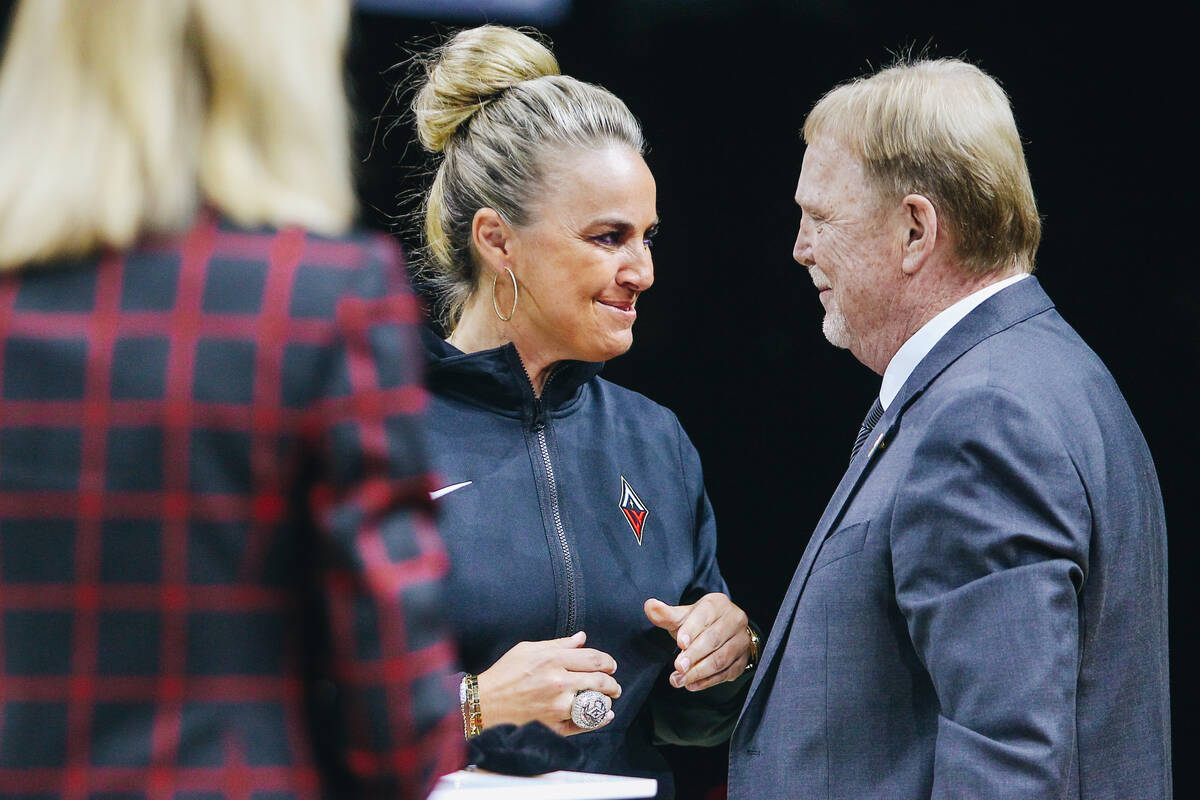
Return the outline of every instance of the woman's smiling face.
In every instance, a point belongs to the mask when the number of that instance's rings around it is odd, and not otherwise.
[[[598,148],[555,154],[544,167],[544,191],[532,210],[531,222],[512,231],[511,267],[521,288],[514,322],[521,330],[519,347],[535,351],[546,362],[568,359],[600,362],[624,353],[631,346],[636,300],[653,282],[653,265],[649,244],[658,223],[655,181],[641,156],[624,145],[611,145]],[[503,292],[505,274],[498,290]]]

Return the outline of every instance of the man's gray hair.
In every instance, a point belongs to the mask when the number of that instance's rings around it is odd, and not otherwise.
[[[904,61],[870,76],[842,84],[826,94],[808,114],[803,133],[805,141],[829,140],[845,146],[858,158],[875,186],[879,200],[889,203],[913,192],[931,200],[949,230],[960,260],[972,274],[983,275],[1016,267],[1031,273],[1042,230],[1023,150],[1007,95],[996,81],[977,67],[957,59]]]

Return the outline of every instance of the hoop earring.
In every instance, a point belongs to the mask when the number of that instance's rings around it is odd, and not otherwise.
[[[512,281],[514,292],[514,297],[508,317],[502,315],[499,308],[496,297],[495,292],[498,274],[493,274],[492,295],[492,302],[494,311],[496,315],[501,321],[506,322],[510,321],[514,315],[518,299],[518,289],[515,275],[511,269],[506,265],[504,268],[508,273]]]

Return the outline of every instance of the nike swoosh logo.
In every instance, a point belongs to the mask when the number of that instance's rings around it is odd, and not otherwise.
[[[431,500],[436,500],[473,483],[473,481],[465,481],[459,483],[450,485],[440,489],[430,492],[429,496]]]

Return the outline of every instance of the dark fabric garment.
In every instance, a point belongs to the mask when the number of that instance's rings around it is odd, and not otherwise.
[[[664,798],[674,793],[670,774],[653,741],[712,745],[727,738],[749,680],[738,680],[697,694],[672,688],[666,679],[677,650],[670,635],[649,623],[642,606],[651,596],[670,604],[692,603],[708,592],[728,592],[716,560],[716,523],[704,488],[699,456],[672,413],[642,396],[598,378],[599,364],[563,361],[554,370],[537,400],[513,345],[465,355],[426,330],[432,410],[430,423],[432,459],[443,488],[470,481],[439,498],[439,522],[452,560],[449,611],[458,633],[464,668],[478,674],[520,641],[553,639],[585,630],[588,645],[613,655],[623,695],[613,704],[616,719],[604,728],[573,737],[585,750],[587,771],[657,777]],[[696,727],[680,730],[679,721]]]
[[[3,273],[0,283],[0,795],[52,799],[83,796],[246,798],[386,797],[422,798],[437,773],[457,768],[463,749],[454,685],[455,656],[439,607],[447,559],[431,521],[421,413],[427,403],[415,330],[421,309],[406,285],[398,249],[384,237],[363,234],[336,241],[294,230],[241,232],[203,212],[188,233],[147,241],[131,251]]]
[[[533,776],[561,770],[578,771],[585,766],[584,755],[576,737],[563,737],[537,720],[519,726],[510,723],[490,726],[469,740],[468,761],[478,768],[506,775]]]
[[[987,299],[950,330],[917,366],[848,469],[814,532],[783,601],[730,746],[729,798],[915,798],[999,800],[1014,798],[1168,798],[1172,797],[1167,624],[1167,539],[1160,489],[1147,444],[1108,370],[1056,311],[1036,279],[1028,277]]]

